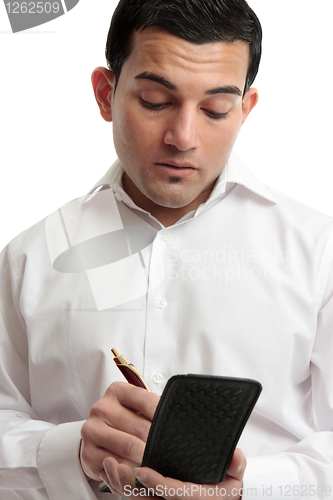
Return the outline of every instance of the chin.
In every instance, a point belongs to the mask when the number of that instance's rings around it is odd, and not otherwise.
[[[157,196],[153,197],[149,197],[156,205],[167,208],[173,209],[177,209],[185,207],[190,204],[193,200],[192,199],[188,199],[184,200],[185,199],[174,196],[176,197],[170,197]]]
[[[176,182],[171,185],[165,186],[157,183],[152,186],[144,186],[145,189],[143,193],[148,199],[158,206],[173,209],[180,209],[185,207],[191,204],[200,194],[200,189],[198,193],[189,186],[182,185],[181,183]]]

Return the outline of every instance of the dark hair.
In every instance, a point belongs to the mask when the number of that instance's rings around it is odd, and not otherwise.
[[[244,93],[250,88],[257,74],[261,57],[262,28],[256,15],[245,0],[120,0],[115,10],[112,18],[106,46],[106,58],[108,66],[114,73],[117,86],[123,64],[131,52],[132,33],[136,30],[154,26],[164,28],[175,35],[193,43],[202,44],[220,41],[232,42],[240,39],[250,45],[250,60]]]

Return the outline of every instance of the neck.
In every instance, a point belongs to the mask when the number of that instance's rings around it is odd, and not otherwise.
[[[202,192],[198,197],[189,204],[183,207],[175,208],[165,207],[157,204],[143,194],[136,186],[126,173],[123,176],[123,187],[125,191],[132,199],[137,206],[148,212],[166,227],[168,227],[174,224],[188,213],[196,209],[207,200],[212,190],[210,187],[207,191]]]

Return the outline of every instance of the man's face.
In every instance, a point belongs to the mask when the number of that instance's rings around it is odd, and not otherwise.
[[[115,148],[125,170],[124,185],[136,201],[147,209],[154,205],[176,209],[189,206],[193,209],[208,198],[216,180],[227,162],[242,124],[246,117],[257,101],[257,93],[254,88],[249,91],[243,104],[242,98],[249,61],[249,47],[245,42],[237,41],[232,43],[220,42],[198,45],[186,41],[158,28],[150,28],[134,33],[132,53],[124,63],[115,94],[110,98],[113,126],[113,132]]]

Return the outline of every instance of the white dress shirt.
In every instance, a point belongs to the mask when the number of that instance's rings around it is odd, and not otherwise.
[[[90,500],[111,498],[110,494],[98,493],[98,483],[85,479],[78,460],[81,427],[93,403],[102,397],[109,384],[116,380],[124,380],[114,364],[110,349],[114,346],[138,368],[154,392],[161,394],[167,380],[174,374],[195,373],[252,378],[261,382],[263,390],[238,445],[247,457],[243,500],[309,497],[319,499],[333,498],[333,273],[331,264],[333,256],[332,218],[317,212],[261,184],[236,157],[232,155],[207,202],[166,229],[151,215],[137,207],[121,187],[122,168],[118,160],[88,196],[70,203],[15,238],[1,253],[0,328],[0,500],[22,499],[27,500]]]

